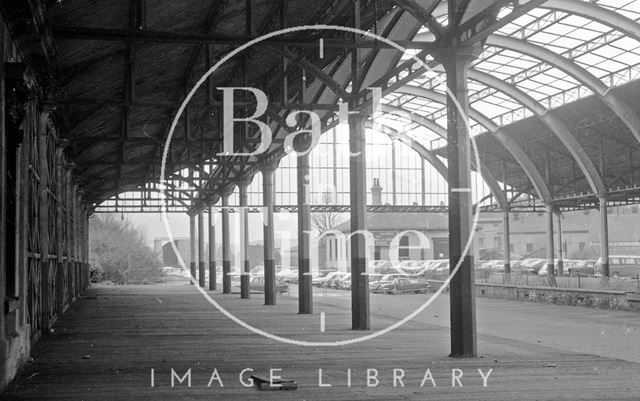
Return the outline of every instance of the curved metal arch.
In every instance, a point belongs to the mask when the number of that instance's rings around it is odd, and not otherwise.
[[[596,21],[613,29],[622,32],[628,36],[640,41],[640,24],[632,19],[614,11],[601,7],[594,3],[576,0],[548,0],[538,7],[560,11],[579,16]]]
[[[518,163],[529,178],[541,200],[546,203],[550,202],[552,198],[550,190],[547,184],[533,162],[519,145],[491,120],[482,114],[470,107],[470,118],[474,119],[492,133],[497,140],[507,149]],[[446,104],[446,95],[434,91],[419,87],[406,85],[396,90],[396,92],[403,93],[428,99],[441,104]],[[446,139],[446,131],[444,136]],[[426,119],[419,117],[423,120]]]
[[[595,93],[626,125],[629,129],[634,137],[640,142],[640,118],[630,106],[622,99],[612,92],[610,88],[599,79],[585,69],[574,62],[552,51],[540,46],[518,39],[496,34],[492,34],[487,39],[487,45],[501,48],[521,53],[545,62],[561,70],[572,77]]]
[[[520,89],[488,74],[474,69],[469,69],[468,74],[469,79],[472,79],[506,94],[514,99],[532,111],[554,134],[565,146],[571,154],[585,176],[594,192],[599,195],[604,195],[607,190],[597,169],[583,147],[562,121],[554,115],[540,103]]]
[[[392,127],[382,124],[383,133],[389,136],[397,139],[418,153],[421,157],[429,162],[447,182],[448,180],[448,168],[433,152],[429,150],[417,141],[401,133]],[[495,197],[500,207],[507,206],[507,199],[505,194],[500,185],[488,168],[481,160],[481,175],[489,188]],[[436,124],[440,132],[436,132],[440,135],[444,133],[446,137],[446,129],[440,125]],[[371,121],[367,121],[366,126],[373,129]]]
[[[380,132],[390,137],[397,139],[419,153],[421,157],[434,167],[442,177],[446,180],[448,179],[447,167],[441,159],[431,151],[426,148],[420,143],[401,133],[397,129],[385,124],[380,124],[376,127],[371,120],[365,120],[365,127],[370,129],[381,128]]]
[[[447,179],[447,168],[438,157],[428,150],[422,145],[416,141],[411,140],[406,136],[401,134],[394,128],[384,124],[380,124],[385,131],[382,133],[401,139],[403,143],[407,144],[413,149],[412,143],[416,144],[424,149],[422,157],[433,165],[444,178]],[[446,137],[446,131],[444,128],[432,121],[424,119],[424,122],[417,122],[442,136]],[[296,132],[294,129],[285,124],[284,119],[275,112],[272,118],[280,125],[280,127],[290,133]],[[366,120],[364,125],[368,128],[374,128],[373,124],[370,120]],[[392,109],[388,109],[388,111],[395,112],[399,111],[407,114],[406,110],[399,108]],[[330,130],[324,130],[321,135],[326,134]]]

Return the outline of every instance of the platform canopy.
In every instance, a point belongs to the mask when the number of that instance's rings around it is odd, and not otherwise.
[[[342,31],[314,29],[278,35],[235,55],[216,70],[194,95],[178,123],[166,156],[166,195],[183,210],[199,208],[217,201],[220,194],[259,171],[261,164],[277,161],[286,154],[282,139],[291,132],[285,118],[294,110],[314,110],[321,118],[325,131],[338,123],[338,101],[352,99],[362,111],[371,109],[372,90],[351,93],[351,48],[361,48],[362,88],[381,87],[384,118],[391,125],[402,123],[407,135],[426,150],[445,159],[446,100],[443,69],[435,60],[432,53],[454,46],[481,49],[469,69],[470,121],[486,177],[493,177],[493,188],[510,187],[514,203],[526,198],[568,209],[594,207],[600,198],[616,204],[640,202],[640,83],[640,0],[589,0],[362,0],[359,25],[366,31],[390,39],[408,50],[401,52],[382,41]],[[290,27],[318,24],[352,26],[353,0],[259,0],[233,1],[104,0],[2,1],[1,10],[22,53],[15,56],[32,70],[46,97],[55,107],[60,137],[89,203],[95,207],[123,192],[139,192],[141,209],[158,189],[164,148],[172,121],[187,94],[208,69],[239,46],[263,34]],[[222,156],[222,87],[255,87],[267,93],[270,106],[261,119],[271,127],[274,139],[266,152],[250,156]],[[260,144],[258,131],[236,125],[236,150],[253,151]],[[250,98],[236,97],[236,112],[247,114],[256,110]],[[424,60],[433,71],[424,71],[411,56]],[[399,109],[411,114],[398,117]]]

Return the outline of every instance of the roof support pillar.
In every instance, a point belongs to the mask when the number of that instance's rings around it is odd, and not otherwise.
[[[449,195],[449,237],[450,269],[452,270],[460,263],[459,269],[450,282],[451,357],[477,357],[477,351],[474,270],[473,256],[470,252],[462,257],[465,246],[471,234],[472,211],[471,172],[471,156],[470,137],[466,123],[469,111],[468,84],[467,70],[470,63],[477,55],[473,48],[442,49],[436,56],[445,68],[448,89],[451,93],[447,97],[447,148]]]
[[[350,227],[352,236],[350,241],[351,251],[351,276],[352,286],[351,290],[352,330],[370,330],[369,282],[366,275],[368,246],[365,231],[367,227],[366,219],[367,215],[366,202],[367,191],[366,186],[366,154],[365,115],[358,113],[354,113],[349,116],[350,179]],[[359,93],[364,78],[361,73],[361,63],[359,49],[353,49],[351,53],[351,64],[352,94]],[[353,27],[357,29],[361,28],[361,0],[353,0]],[[349,101],[349,108],[354,111],[357,106],[355,98]],[[357,35],[353,35],[353,41],[357,40]]]
[[[196,218],[195,214],[189,214],[190,231],[189,254],[190,272],[191,278],[194,279],[196,278],[196,223],[195,218]],[[191,283],[193,284],[193,280]]]
[[[563,245],[562,224],[562,211],[557,210],[555,214],[556,215],[557,229],[558,242],[557,243],[558,248],[557,251],[557,264],[556,264],[558,275],[564,275],[564,249]]]
[[[205,268],[205,244],[204,221],[204,215],[202,210],[199,210],[197,216],[198,220],[197,224],[198,248],[198,270],[199,286],[204,289],[206,285]]]
[[[309,174],[309,153],[297,155],[297,195],[298,217],[298,268],[299,314],[309,314],[313,313],[312,280],[310,269],[310,243],[309,236],[311,232],[311,228]]]
[[[510,229],[510,213],[510,208],[508,198],[507,173],[507,169],[506,162],[503,162],[503,186],[502,191],[504,198],[502,205],[503,215],[504,241],[504,272],[507,276],[507,279],[510,279],[511,267],[511,252]]]
[[[599,200],[600,215],[601,231],[601,247],[600,258],[601,262],[600,271],[603,277],[610,277],[609,258],[609,245],[608,222],[608,212],[607,201],[606,197],[600,197]]]
[[[248,212],[247,208],[248,202],[247,189],[250,182],[248,181],[242,181],[238,184],[239,190],[239,204],[240,208],[239,213],[240,222],[239,226],[240,234],[240,242],[241,250],[240,255],[241,277],[241,299],[250,299],[250,279],[249,275],[250,267],[248,257],[249,232],[248,227]]]
[[[511,266],[510,231],[510,213],[509,206],[505,205],[503,208],[503,225],[504,233],[503,237],[504,241],[504,273],[508,275],[511,273]]]
[[[228,206],[230,193],[222,194],[222,228],[221,226],[222,234],[222,252],[223,274],[223,294],[231,294],[231,284],[230,269],[231,265],[230,258],[230,241],[229,218],[229,213]]]
[[[370,316],[368,279],[366,275],[368,246],[365,232],[367,228],[366,189],[366,159],[365,152],[366,146],[364,116],[360,114],[354,114],[349,117],[350,143],[350,229],[352,235],[350,243],[351,249],[351,271],[352,287],[351,291],[352,305],[352,329],[357,330],[370,330]]]
[[[263,226],[264,269],[264,281],[265,305],[276,305],[275,279],[275,264],[274,249],[275,245],[274,238],[275,234],[274,229],[274,206],[275,200],[274,175],[277,165],[262,166],[261,170],[263,181],[263,201],[264,205]]]
[[[554,287],[556,286],[555,277],[555,273],[554,260],[555,256],[554,247],[554,222],[553,224],[554,214],[553,205],[549,203],[546,207],[547,229],[547,245],[546,249],[547,253],[547,267],[548,281],[550,286]]]
[[[209,260],[208,264],[209,274],[209,290],[213,291],[217,289],[216,264],[216,253],[215,230],[215,208],[210,204],[208,214],[208,220],[209,230],[208,234],[209,250]]]

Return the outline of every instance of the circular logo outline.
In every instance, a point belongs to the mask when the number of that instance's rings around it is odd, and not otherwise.
[[[162,210],[162,220],[180,264],[183,269],[188,272],[190,281],[198,292],[213,306],[236,324],[266,338],[291,345],[317,347],[341,346],[359,343],[379,337],[401,327],[419,314],[432,304],[435,299],[448,287],[452,279],[458,271],[464,259],[469,252],[474,235],[477,228],[480,208],[476,208],[473,218],[471,230],[461,256],[454,268],[438,290],[421,305],[412,312],[400,320],[384,328],[363,336],[357,336],[349,339],[336,341],[311,341],[295,340],[270,333],[253,326],[232,314],[216,301],[201,287],[196,279],[192,277],[173,240],[174,236],[169,225],[166,206],[166,196],[164,191],[165,171],[169,148],[176,126],[187,105],[196,92],[213,72],[235,55],[254,45],[271,38],[283,34],[308,30],[335,30],[363,35],[383,42],[406,54],[407,49],[391,40],[373,33],[355,28],[335,25],[317,24],[319,25],[304,25],[277,30],[258,37],[242,45],[230,52],[204,73],[184,99],[173,120],[166,140],[162,155],[160,181],[160,196],[165,206]],[[468,132],[471,132],[468,117],[460,104],[448,87],[446,87],[446,94],[461,114]],[[479,154],[474,137],[470,135],[470,140],[475,158],[477,174],[481,174]],[[434,71],[422,60],[413,54],[409,56],[428,72]]]

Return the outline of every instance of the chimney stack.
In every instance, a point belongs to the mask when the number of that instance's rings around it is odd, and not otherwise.
[[[381,205],[382,205],[382,197],[381,195],[382,191],[382,187],[381,187],[379,182],[379,178],[374,178],[373,181],[373,186],[371,187],[372,197],[372,205],[376,206]]]

